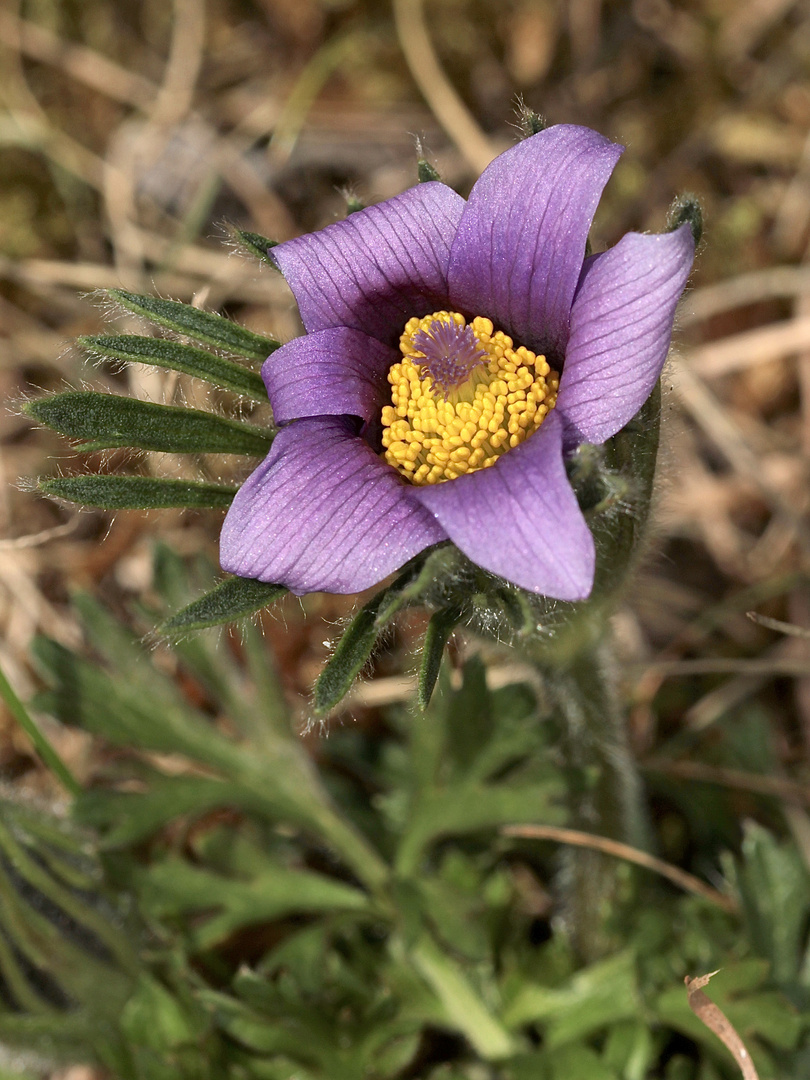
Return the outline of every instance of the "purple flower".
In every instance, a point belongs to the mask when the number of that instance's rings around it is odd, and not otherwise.
[[[295,592],[357,592],[377,583],[427,546],[450,539],[476,564],[528,590],[565,600],[584,599],[593,587],[594,543],[565,472],[564,456],[581,442],[602,443],[626,425],[650,395],[666,359],[677,304],[692,265],[695,247],[689,225],[661,235],[628,234],[609,251],[585,258],[586,241],[598,199],[623,149],[586,128],[563,125],[547,129],[502,153],[483,173],[466,201],[440,182],[428,182],[271,251],[295,296],[307,333],[272,354],[262,373],[279,428],[269,456],[242,485],[225,520],[221,541],[221,566],[236,575],[285,584]]]

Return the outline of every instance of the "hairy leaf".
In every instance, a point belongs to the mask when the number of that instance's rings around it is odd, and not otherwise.
[[[281,598],[287,591],[285,586],[265,583],[254,579],[230,577],[165,621],[158,629],[160,635],[170,638],[235,621],[251,615]]]
[[[418,678],[418,702],[421,708],[427,708],[437,680],[445,647],[453,631],[463,617],[463,613],[460,608],[454,606],[442,609],[432,615],[424,638],[422,658]]]
[[[277,270],[278,268],[268,252],[273,248],[278,245],[278,241],[272,240],[257,233],[236,229],[233,234],[235,238],[249,253],[268,265]]]
[[[127,847],[141,842],[170,822],[183,815],[199,817],[214,809],[225,807],[237,807],[250,811],[256,809],[256,801],[248,790],[238,784],[206,777],[181,776],[177,777],[154,777],[147,792],[112,791],[96,788],[83,793],[76,802],[73,813],[75,820],[104,832],[99,848],[106,850]]]
[[[22,410],[31,418],[77,441],[81,450],[88,451],[117,447],[130,447],[165,452],[228,453],[265,456],[273,436],[255,427],[201,411],[147,402],[120,396],[90,391],[70,391],[26,403]]]
[[[122,677],[109,673],[99,664],[74,655],[62,645],[48,638],[40,637],[33,642],[32,654],[41,674],[50,688],[36,699],[37,706],[49,712],[65,724],[80,727],[106,739],[116,745],[182,754],[217,767],[241,764],[241,752],[184,699],[169,678],[158,677],[146,664]]]
[[[80,346],[95,356],[116,358],[129,362],[158,366],[200,378],[215,385],[261,402],[267,401],[267,395],[261,375],[232,361],[200,348],[161,338],[136,335],[99,335],[81,337],[77,339]]]
[[[427,159],[420,157],[417,163],[417,168],[418,182],[423,183],[428,182],[441,181],[441,176],[435,168]]]
[[[39,490],[47,495],[85,505],[111,509],[198,508],[228,508],[236,492],[235,487],[213,483],[133,476],[84,475],[71,477],[43,478],[38,481]]]
[[[332,656],[321,672],[314,689],[315,712],[324,715],[336,706],[349,690],[371,655],[380,632],[376,619],[380,607],[388,594],[388,590],[382,590],[360,609],[344,632]]]
[[[131,293],[120,289],[108,290],[108,296],[122,307],[153,322],[196,340],[236,354],[259,360],[263,360],[281,344],[277,341],[256,334],[220,315],[200,310],[184,303]]]

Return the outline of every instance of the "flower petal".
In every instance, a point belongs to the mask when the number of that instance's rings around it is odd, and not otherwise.
[[[586,599],[593,585],[595,556],[593,540],[566,475],[562,454],[562,422],[555,412],[550,413],[539,430],[522,444],[506,452],[495,465],[450,481],[413,489],[417,497],[433,514],[454,543],[477,564],[525,589],[563,600]]]
[[[571,312],[571,331],[559,390],[558,407],[578,441],[601,443],[621,429],[646,401],[659,377],[669,349],[675,309],[691,269],[695,247],[688,223],[671,233],[652,235],[628,233],[614,247],[595,258],[583,279]]]
[[[443,530],[417,502],[409,497],[410,490],[397,475],[342,419],[329,417],[297,421],[276,434],[270,454],[241,487],[225,519],[220,540],[220,559],[223,570],[245,577],[283,584],[298,594],[315,591],[353,593],[374,585],[428,545],[447,539]]]
[[[276,422],[282,424],[301,417],[353,415],[370,422],[378,420],[383,405],[390,401],[391,391],[386,377],[388,369],[400,357],[398,352],[365,334],[351,328],[332,328],[294,339],[272,354],[263,365],[262,372]]]
[[[449,276],[451,305],[469,315],[485,315],[519,343],[557,360],[565,353],[570,309],[583,262],[588,231],[602,191],[623,149],[587,128],[560,124],[539,133],[504,152],[489,165],[473,188],[452,246]]]
[[[447,306],[447,271],[450,249],[465,201],[450,188],[438,182],[426,182],[391,199],[352,214],[343,221],[272,248],[271,254],[295,295],[305,328],[310,332],[338,326],[352,327],[394,346],[407,320]]]

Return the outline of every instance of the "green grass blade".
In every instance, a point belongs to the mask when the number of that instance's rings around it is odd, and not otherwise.
[[[0,696],[14,718],[29,737],[36,752],[43,762],[54,774],[72,796],[76,796],[82,792],[81,786],[55,749],[39,729],[28,711],[11,686],[1,668],[0,670]]]

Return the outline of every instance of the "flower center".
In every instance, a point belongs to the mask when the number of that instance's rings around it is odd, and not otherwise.
[[[495,329],[491,320],[478,316],[468,325],[461,314],[442,311],[409,320],[399,341],[403,359],[392,366],[387,376],[392,388],[392,404],[382,409],[384,459],[415,485],[434,484],[491,466],[507,450],[515,447],[537,430],[556,401],[560,375],[551,369],[544,356],[537,356],[523,346],[514,347],[512,339]]]

